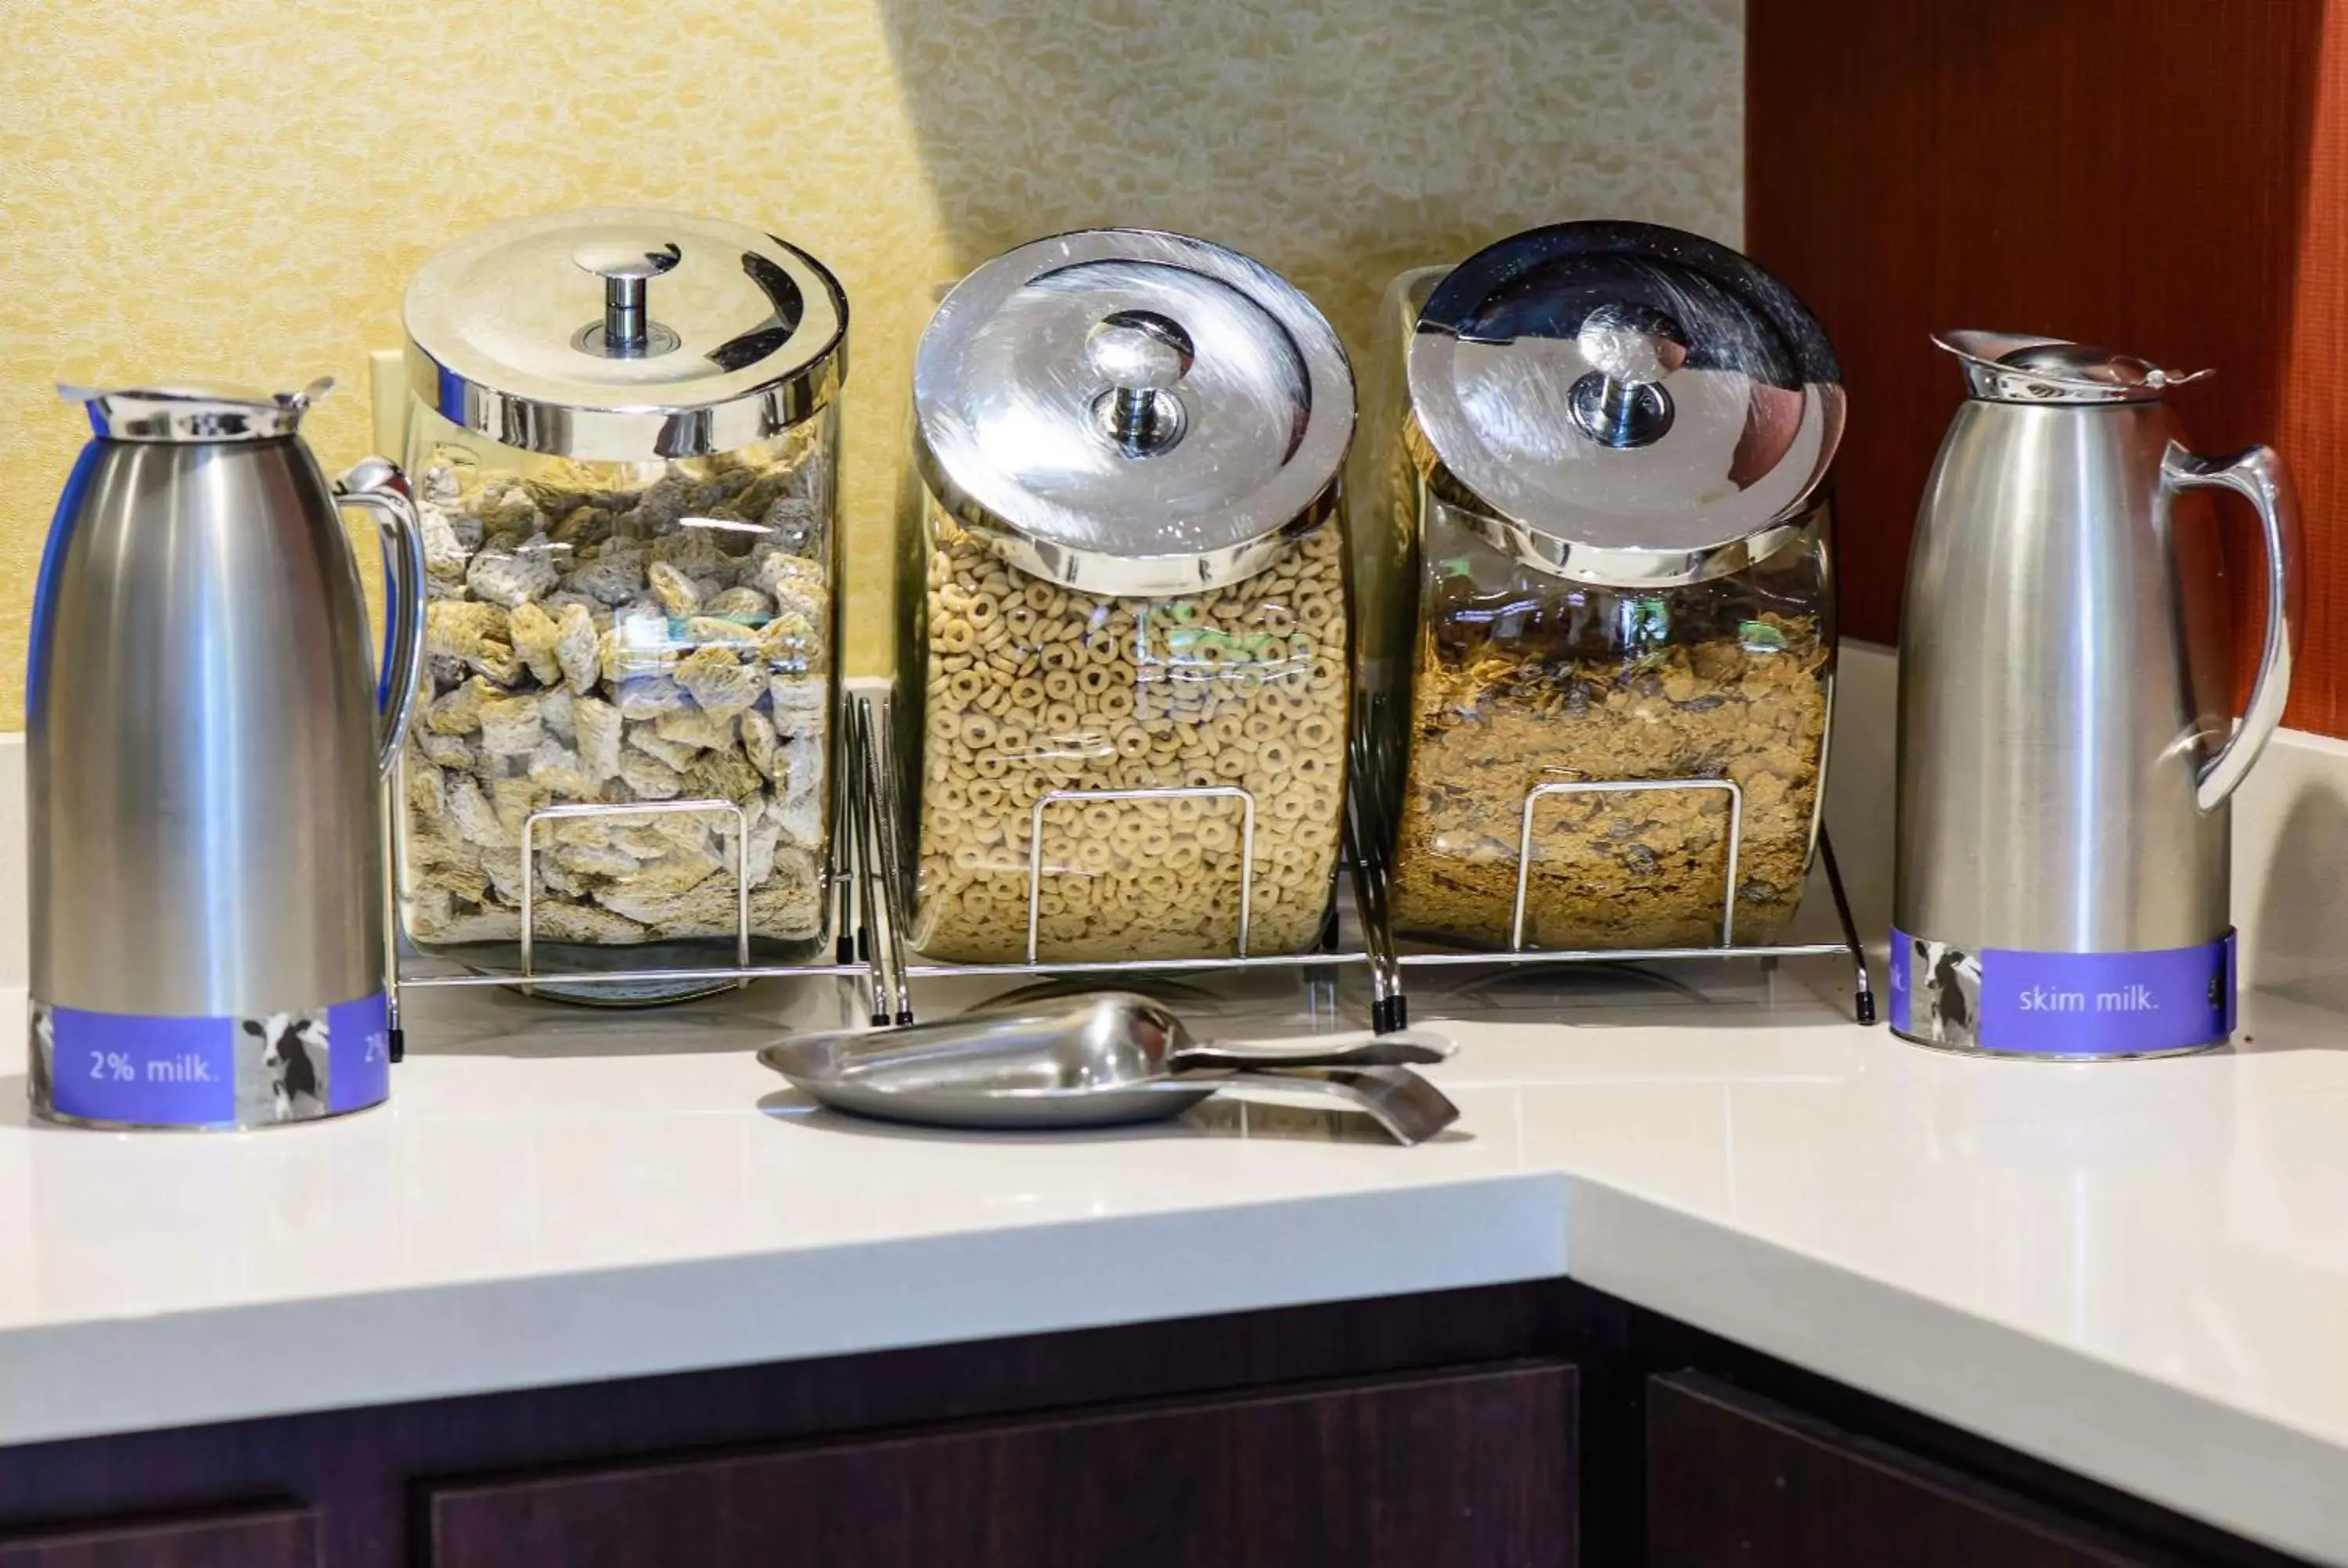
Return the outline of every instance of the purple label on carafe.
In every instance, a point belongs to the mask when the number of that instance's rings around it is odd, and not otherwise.
[[[1893,931],[1890,1017],[1894,1032],[1923,1043],[1996,1052],[2094,1058],[2190,1050],[2223,1041],[2235,1027],[2235,938],[2186,948],[2126,952],[2081,953],[1988,948],[1976,952]]]
[[[110,1013],[33,1002],[30,1091],[36,1110],[78,1120],[166,1127],[248,1127],[309,1119],[373,1105],[388,1095],[387,1009],[382,993],[321,1008],[254,1016],[159,1016]]]
[[[57,1113],[85,1120],[161,1125],[220,1125],[233,1122],[237,1104],[232,1020],[204,1017],[157,1018],[34,1004],[35,1051],[46,1048],[52,1105]]]

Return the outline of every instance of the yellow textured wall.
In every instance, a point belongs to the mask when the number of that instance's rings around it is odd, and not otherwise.
[[[181,374],[290,389],[324,372],[342,384],[308,428],[330,468],[366,448],[366,351],[397,344],[399,293],[417,261],[452,235],[511,214],[597,202],[675,206],[763,224],[827,260],[850,291],[852,316],[844,503],[850,548],[853,668],[886,660],[887,548],[911,353],[938,282],[1028,237],[1112,222],[1181,229],[1238,247],[1286,272],[1319,302],[1359,352],[1382,284],[1406,263],[1457,255],[1510,230],[1563,218],[1628,215],[1737,239],[1742,191],[1742,0],[530,0],[526,3],[0,0],[0,227],[14,259],[0,313],[0,727],[21,728],[23,659],[33,580],[53,498],[86,429],[50,385]]]

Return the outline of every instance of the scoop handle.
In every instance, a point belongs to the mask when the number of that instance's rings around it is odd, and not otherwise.
[[[1338,1107],[1367,1114],[1398,1143],[1412,1146],[1427,1141],[1459,1119],[1458,1108],[1430,1081],[1406,1067],[1385,1066],[1356,1069],[1236,1073],[1221,1081],[1220,1090],[1244,1096],[1251,1087],[1290,1099],[1302,1098],[1332,1102]]]
[[[1281,1070],[1301,1068],[1354,1068],[1433,1065],[1449,1059],[1455,1048],[1447,1041],[1424,1032],[1409,1031],[1381,1036],[1365,1032],[1307,1037],[1309,1043],[1262,1042],[1220,1040],[1179,1047],[1170,1054],[1169,1068],[1174,1071]]]

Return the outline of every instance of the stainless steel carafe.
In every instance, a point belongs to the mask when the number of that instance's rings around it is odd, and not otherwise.
[[[1900,663],[1892,1028],[1908,1039],[1952,1049],[2073,1059],[2169,1054],[2221,1043],[2233,1030],[2234,961],[2229,907],[2230,799],[2277,726],[2286,703],[2301,617],[2300,528],[2281,460],[2263,446],[2224,459],[2196,456],[2183,445],[2162,393],[2189,379],[2127,356],[2048,338],[1952,332],[1934,340],[1962,361],[1971,393],[1946,436],[1920,507],[1906,591]],[[2261,661],[2239,729],[2230,717],[2234,684],[2224,581],[2204,489],[2231,490],[2252,502],[2265,525],[2268,616]]]
[[[34,1110],[56,1120],[116,1125],[242,1127],[329,1115],[378,1102],[388,1091],[380,781],[396,753],[423,651],[422,538],[398,469],[372,458],[331,486],[295,430],[322,382],[298,395],[184,389],[60,390],[88,407],[95,433],[67,483],[48,539],[36,598],[27,687]],[[374,670],[359,576],[336,507],[373,509],[385,538],[389,601],[381,682]]]

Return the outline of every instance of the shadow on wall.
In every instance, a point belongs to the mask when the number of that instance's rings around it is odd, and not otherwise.
[[[1024,241],[1076,228],[1124,224],[1184,231],[1251,253],[1305,289],[1360,354],[1383,286],[1406,266],[1460,257],[1492,239],[1537,223],[1594,216],[1638,216],[1736,241],[1742,220],[1743,0],[1599,0],[1565,5],[1530,0],[1339,0],[1310,5],[1219,0],[1168,7],[1127,0],[880,0],[887,37],[958,273]]]
[[[2260,842],[2246,843],[2238,830],[2236,856],[2267,857],[2262,892],[2256,910],[2236,910],[2246,948],[2240,960],[2246,979],[2260,989],[2332,1010],[2348,1010],[2348,797],[2335,779],[2296,768],[2271,748],[2260,765],[2282,776],[2261,782],[2286,800],[2276,833]],[[2236,886],[2243,886],[2246,868],[2237,866]]]
[[[1824,824],[1830,835],[1861,940],[1874,953],[1888,942],[1892,916],[1897,739],[1897,655],[1894,650],[1846,638],[1838,650]],[[1830,903],[1823,897],[1806,901],[1798,917],[1805,935],[1836,936]]]

